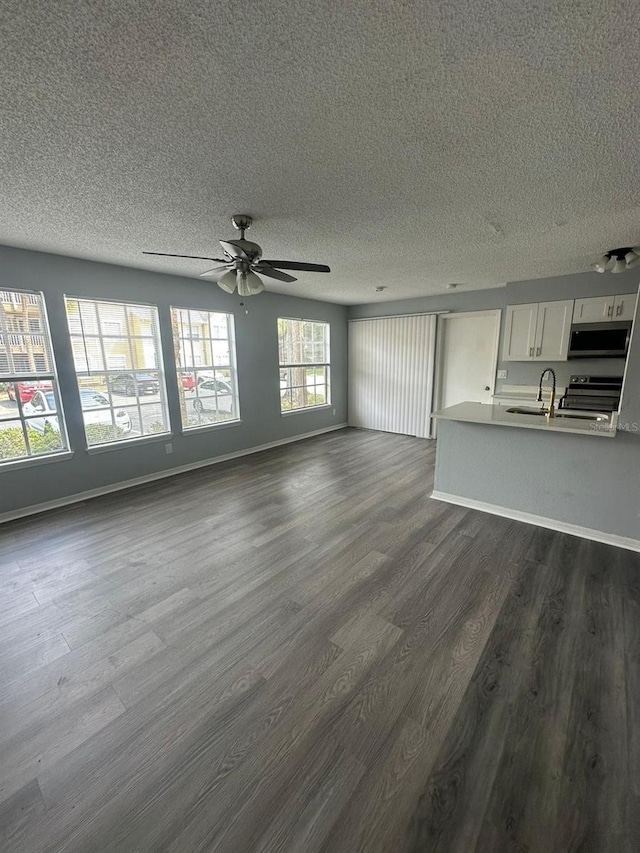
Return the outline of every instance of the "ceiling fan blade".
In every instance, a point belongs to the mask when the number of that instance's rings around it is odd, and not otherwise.
[[[254,265],[253,269],[258,273],[274,279],[290,283],[298,280],[296,278],[276,269],[265,262],[261,262],[258,264]]]
[[[233,258],[238,258],[244,260],[249,260],[249,257],[241,247],[237,245],[235,241],[227,241],[219,240],[220,243],[224,251],[229,254]]]
[[[283,269],[302,270],[316,272],[322,272],[326,273],[330,272],[330,266],[325,265],[291,261],[265,259],[261,262],[276,268]]]
[[[221,263],[226,263],[225,259],[215,258],[212,257],[196,256],[177,254],[168,253],[152,252],[145,251],[141,252],[144,254],[168,257],[184,258],[195,259],[200,259],[213,261]]]
[[[236,270],[232,269],[223,275],[217,282],[218,286],[226,292],[231,294],[235,291],[237,283],[236,278]]]
[[[200,277],[211,277],[214,281],[220,278],[224,274],[222,273],[229,270],[228,264],[223,266],[217,267],[206,271],[200,274]]]

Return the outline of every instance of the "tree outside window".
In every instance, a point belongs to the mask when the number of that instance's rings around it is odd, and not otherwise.
[[[292,411],[330,404],[330,357],[329,324],[321,321],[287,318],[277,318],[278,330],[281,412]]]

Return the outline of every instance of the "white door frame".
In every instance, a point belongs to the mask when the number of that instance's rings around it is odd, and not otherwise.
[[[502,309],[488,309],[479,311],[459,312],[451,312],[439,315],[437,319],[436,338],[436,347],[433,404],[433,413],[440,409],[443,389],[442,380],[442,373],[444,361],[444,323],[451,320],[485,316],[494,316],[497,320],[493,359],[493,370],[490,385],[490,392],[492,396],[495,391],[496,374],[499,354]],[[432,418],[431,425],[431,437],[436,438],[436,420]]]

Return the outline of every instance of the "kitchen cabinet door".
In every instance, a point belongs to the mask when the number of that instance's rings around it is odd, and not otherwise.
[[[604,296],[600,297],[596,297],[576,299],[574,304],[573,319],[573,323],[605,322],[612,319],[614,312],[614,296]]]
[[[534,358],[538,303],[511,305],[506,306],[503,351],[502,357],[503,361],[527,361]]]
[[[535,344],[534,360],[547,361],[565,361],[567,357],[573,311],[573,300],[547,302],[538,304]]]
[[[633,293],[629,294],[616,295],[614,298],[613,320],[633,320],[634,318],[637,295]]]

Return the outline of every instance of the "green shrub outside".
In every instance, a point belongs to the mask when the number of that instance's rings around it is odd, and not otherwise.
[[[22,458],[27,456],[22,428],[12,428],[0,429],[0,459],[11,459]],[[60,434],[49,428],[42,433],[32,429],[26,429],[32,455],[38,455],[52,453],[61,450],[63,446]]]
[[[32,456],[58,452],[64,449],[62,439],[59,432],[54,431],[50,426],[46,426],[44,433],[27,428],[27,434]],[[0,460],[6,460],[26,458],[27,454],[22,429],[14,427],[0,429]],[[114,436],[113,427],[108,424],[87,424],[86,429],[87,442],[89,446],[113,441],[121,438],[125,433],[118,427]]]
[[[306,406],[321,405],[325,404],[326,402],[325,398],[321,396],[308,393],[307,398]],[[287,410],[292,408],[291,403],[285,398],[281,398],[281,410]]]
[[[116,427],[115,437],[113,427],[110,423],[97,423],[93,424],[85,424],[85,430],[88,447],[98,444],[112,442],[122,437],[124,433],[120,427]]]

